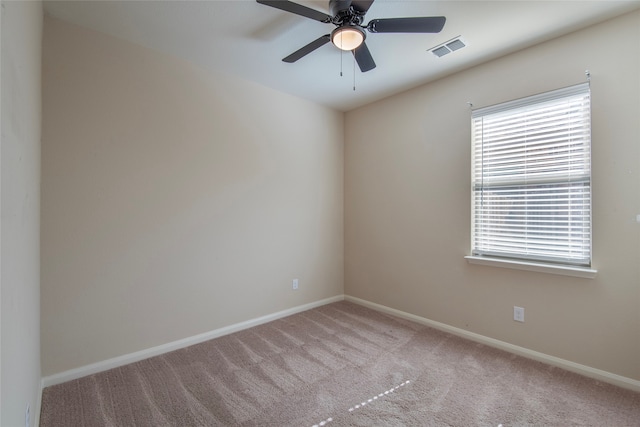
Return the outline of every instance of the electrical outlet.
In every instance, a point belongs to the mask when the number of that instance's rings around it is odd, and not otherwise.
[[[514,319],[515,321],[524,322],[524,308],[520,307],[514,306]]]
[[[297,290],[299,286],[299,282],[298,279],[293,279],[292,284],[292,288],[293,290]]]
[[[25,427],[30,427],[30,406],[27,402],[25,413]]]

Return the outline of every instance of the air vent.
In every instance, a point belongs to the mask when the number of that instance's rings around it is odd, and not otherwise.
[[[441,57],[451,52],[452,51],[445,46],[441,46],[432,50],[432,53],[439,57]]]
[[[450,53],[460,49],[466,46],[466,44],[459,36],[457,37],[430,49],[428,51],[432,52],[435,56],[440,57],[444,56]]]
[[[458,38],[446,44],[446,47],[450,49],[451,51],[455,51],[462,48],[466,46],[462,40]]]

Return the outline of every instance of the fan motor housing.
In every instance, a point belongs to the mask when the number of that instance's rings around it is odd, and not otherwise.
[[[355,26],[361,26],[364,19],[364,12],[360,12],[352,7],[352,0],[329,0],[329,7],[330,11],[333,16],[331,22],[338,27],[346,25]]]
[[[329,0],[329,8],[331,15],[336,16],[340,14],[341,12],[348,11],[351,5],[351,0]]]

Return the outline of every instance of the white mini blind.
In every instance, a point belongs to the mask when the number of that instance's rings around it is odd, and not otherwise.
[[[590,92],[587,83],[472,111],[472,255],[499,257],[586,266],[591,265],[591,154]]]

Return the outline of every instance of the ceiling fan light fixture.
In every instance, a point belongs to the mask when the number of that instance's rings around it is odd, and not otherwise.
[[[362,30],[354,26],[345,25],[337,28],[331,33],[331,42],[337,47],[342,50],[350,51],[356,49],[364,42],[365,34]]]

